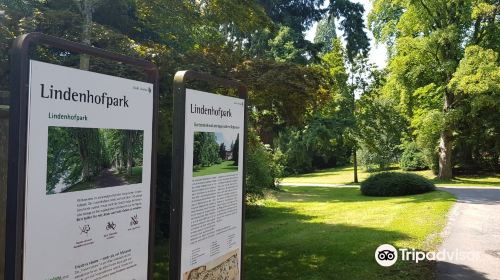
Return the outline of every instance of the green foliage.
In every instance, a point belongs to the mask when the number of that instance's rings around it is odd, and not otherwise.
[[[302,38],[302,34],[298,33],[289,27],[285,26],[281,26],[279,31],[275,38],[274,38],[269,41],[270,51],[270,55],[275,61],[280,62],[292,62],[301,64],[305,64],[307,62],[307,58],[304,56],[307,54],[307,50],[303,48],[300,48],[294,44],[297,41]]]
[[[484,168],[484,163],[488,162],[492,169],[498,168],[498,154],[500,143],[494,139],[499,132],[497,128],[499,80],[498,60],[499,44],[498,4],[491,1],[447,1],[441,0],[422,1],[376,0],[369,16],[369,25],[376,39],[388,45],[390,56],[388,81],[382,90],[385,95],[399,102],[398,107],[415,130],[409,135],[416,142],[426,156],[428,164],[435,168],[433,164],[437,152],[441,153],[441,176],[448,177],[454,165],[470,168]],[[437,140],[440,136],[445,149],[437,150]]]
[[[312,109],[317,107],[323,101],[326,96],[325,92],[321,91],[320,85],[324,77],[323,72],[317,67],[311,67],[290,63],[281,63],[270,61],[257,60],[255,61],[247,61],[240,65],[235,73],[235,77],[243,82],[248,86],[249,92],[249,98],[254,108],[251,116],[255,124],[259,129],[266,130],[271,130],[275,127],[284,126],[302,126],[307,118],[310,114]],[[267,143],[272,143],[272,136],[271,139],[262,139]]]
[[[498,99],[500,92],[500,70],[498,53],[491,49],[486,49],[476,45],[473,45],[466,48],[464,57],[461,61],[448,86],[454,91],[470,95],[486,95],[493,94],[492,99]],[[497,105],[498,103],[490,105]]]
[[[410,171],[423,170],[429,167],[428,166],[425,156],[422,152],[414,142],[410,142],[404,146],[404,150],[401,156],[400,163],[400,168],[405,171]]]
[[[366,180],[361,183],[361,194],[368,196],[400,196],[418,194],[429,192],[435,190],[435,186],[432,182],[425,178],[416,174],[395,172],[384,172],[370,175]]]
[[[78,147],[78,143],[69,130],[55,127],[50,127],[48,135],[47,168],[47,184],[46,189],[47,193],[52,193],[55,187],[63,177],[65,185],[71,185],[81,180],[82,171],[83,167],[81,163],[80,155]]]
[[[377,171],[385,170],[389,167],[391,163],[395,162],[395,158],[391,157],[389,153],[385,153],[384,151],[380,150],[374,151],[365,146],[362,143],[358,145],[357,155],[358,165],[366,171],[370,172]]]
[[[322,44],[321,52],[326,53],[332,51],[332,42],[337,38],[335,20],[327,17],[322,19],[319,21],[316,29],[316,33],[314,38],[314,42]]]
[[[395,109],[394,103],[390,99],[364,94],[357,102],[357,112],[356,119],[357,123],[355,135],[358,144],[360,165],[369,171],[378,170],[382,170],[390,166],[389,165],[398,161],[400,154],[400,149],[401,139],[404,132],[403,128],[406,124],[403,118]]]
[[[278,179],[282,177],[283,173],[282,155],[279,150],[273,152],[273,151],[264,145],[254,131],[250,131],[248,138],[248,150],[246,170],[247,170],[246,187],[246,200],[250,202],[263,197],[263,190],[275,188],[275,185]]]
[[[222,142],[219,146],[219,158],[224,159],[226,158],[226,154],[227,150],[225,144],[223,143]]]
[[[422,152],[425,158],[426,163],[436,174],[439,167],[437,162],[438,154],[438,147],[439,137],[443,124],[443,119],[442,113],[438,110],[419,110],[413,119],[411,125],[413,127],[417,146]]]
[[[193,168],[196,169],[200,167],[207,167],[221,162],[221,159],[219,150],[220,148],[216,138],[215,133],[211,132],[195,132],[193,141]]]
[[[366,34],[363,30],[365,27],[363,17],[364,9],[362,4],[349,1],[330,1],[329,10],[330,15],[338,19],[343,18],[341,19],[339,29],[343,31],[345,42],[346,40],[346,51],[349,61],[353,61],[355,57],[359,55],[364,56],[368,55],[369,45],[369,40]]]
[[[240,144],[239,141],[239,134],[237,134],[236,140],[234,142],[231,148],[232,150],[232,160],[233,160],[235,165],[238,165],[239,159]]]
[[[337,39],[331,42],[331,51],[323,54],[320,64],[315,67],[322,78],[318,94],[322,94],[322,99],[305,120],[303,125],[281,131],[278,145],[285,155],[286,171],[291,174],[311,171],[315,169],[330,167],[339,164],[344,164],[348,162],[351,148],[348,142],[348,128],[354,124],[352,112],[352,99],[347,86],[348,77],[344,60],[345,53],[340,40]]]
[[[113,169],[119,172],[126,172],[130,179],[136,180],[133,173],[133,168],[137,166],[142,166],[143,154],[143,132],[134,130],[101,129],[93,128],[53,127],[49,127],[48,138],[47,169],[47,179],[46,192],[50,194],[54,193],[57,185],[62,185],[58,191],[59,192],[63,191],[79,183],[90,183],[106,169]]]

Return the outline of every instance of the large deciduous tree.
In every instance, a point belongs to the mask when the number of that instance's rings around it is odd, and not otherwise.
[[[456,135],[459,131],[459,123],[458,112],[466,105],[464,93],[450,83],[464,57],[466,47],[476,45],[481,46],[494,52],[498,52],[499,45],[498,33],[500,29],[498,21],[500,9],[497,1],[481,0],[425,0],[411,1],[389,0],[376,0],[372,11],[369,17],[369,24],[377,40],[385,42],[389,45],[391,57],[388,81],[384,90],[390,95],[399,99],[401,108],[410,120],[414,119],[416,115],[425,116],[425,112],[431,112],[437,109],[433,103],[419,102],[420,96],[425,95],[430,99],[441,98],[441,103],[442,119],[438,146],[439,162],[439,170],[438,177],[442,179],[448,179],[452,177],[453,160],[452,156]],[[479,114],[475,120],[480,122],[484,114]],[[415,133],[419,133],[417,127]]]

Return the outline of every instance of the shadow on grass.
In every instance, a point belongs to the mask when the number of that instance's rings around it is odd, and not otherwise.
[[[259,215],[247,221],[246,249],[244,273],[246,279],[252,280],[271,279],[392,279],[430,279],[433,273],[433,263],[427,262],[416,264],[400,261],[390,268],[382,268],[374,261],[374,252],[379,245],[409,239],[410,237],[400,232],[340,224],[330,224],[311,222],[314,217],[296,213],[293,208],[262,207],[259,211]]]
[[[454,201],[456,200],[442,191],[435,191],[427,193],[414,195],[390,197],[380,197],[366,196],[362,195],[359,189],[350,187],[346,188],[309,187],[290,187],[281,189],[283,190],[278,197],[278,202],[326,202],[331,203],[354,202],[363,202],[393,200],[398,198],[404,200],[397,203],[415,203],[437,201]]]
[[[400,231],[338,223],[317,222],[315,214],[298,213],[296,208],[277,206],[252,206],[246,208],[246,229],[244,271],[244,278],[250,280],[273,279],[302,279],[309,280],[328,279],[433,279],[435,266],[435,262],[425,262],[415,263],[398,261],[395,265],[389,268],[380,267],[374,260],[374,252],[379,245],[411,241],[412,237]],[[395,198],[364,197],[357,188],[326,188],[296,187],[283,189],[280,193],[278,201],[328,203],[381,201]],[[155,279],[168,279],[168,242],[157,243],[155,270]],[[414,203],[434,201],[454,200],[445,192],[438,191],[432,193],[403,197],[393,203]]]
[[[443,180],[439,179],[436,177],[430,180],[435,184],[448,185],[472,185],[470,186],[479,185],[490,185],[488,186],[495,185],[495,184],[490,181],[483,179],[486,177],[482,176],[469,176],[469,178],[464,178],[456,177],[450,180]],[[495,180],[500,180],[500,176],[495,174],[491,174],[487,177],[489,177]],[[499,181],[496,185],[500,186],[500,182]]]

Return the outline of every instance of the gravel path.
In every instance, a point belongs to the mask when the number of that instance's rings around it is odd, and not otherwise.
[[[500,188],[494,188],[482,187],[478,188],[466,187],[442,187],[441,189],[449,192],[453,194],[457,197],[457,203],[453,206],[448,219],[448,223],[444,232],[444,241],[440,248],[440,252],[457,253],[462,254],[461,258],[448,259],[437,263],[437,279],[441,280],[456,279],[454,280],[468,279],[483,280],[481,279],[500,280]]]

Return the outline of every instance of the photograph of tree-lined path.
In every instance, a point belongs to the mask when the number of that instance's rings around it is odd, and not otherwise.
[[[239,146],[239,135],[238,133],[234,139],[229,136],[222,133],[208,132],[195,132],[193,139],[193,177],[204,176],[230,172],[234,172],[238,170]]]
[[[49,127],[48,132],[47,175],[46,194],[52,194],[126,185],[140,183],[142,182],[143,140],[143,131],[133,130],[106,129],[94,128]]]

